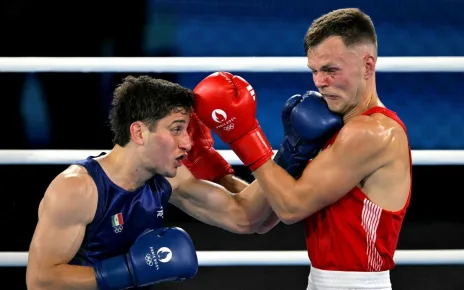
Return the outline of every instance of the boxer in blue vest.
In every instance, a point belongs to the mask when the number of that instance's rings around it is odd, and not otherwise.
[[[166,81],[143,76],[125,78],[123,83],[115,90],[110,115],[110,122],[114,137],[114,146],[108,154],[103,153],[98,156],[90,156],[71,165],[57,176],[48,187],[39,207],[39,220],[30,246],[26,280],[28,289],[83,289],[116,290],[143,287],[166,281],[181,281],[193,278],[198,270],[198,262],[193,241],[182,228],[163,226],[164,211],[169,202],[202,222],[239,234],[265,232],[278,223],[257,181],[250,185],[235,177],[233,169],[213,147],[213,139],[209,130],[197,117],[192,109],[194,94],[191,90]],[[285,150],[285,165],[294,168],[292,157]]]

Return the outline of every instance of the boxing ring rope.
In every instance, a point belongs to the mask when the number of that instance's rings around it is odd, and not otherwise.
[[[200,72],[210,73],[216,71],[273,72],[308,72],[306,57],[0,57],[0,72],[80,72],[84,73],[111,72],[175,72],[179,73]],[[197,251],[200,266],[309,266],[310,262],[306,251]],[[464,57],[378,57],[377,72],[464,72]],[[91,155],[96,155],[109,150],[0,150],[0,165],[49,164],[68,164]],[[394,258],[397,265],[453,265],[464,264],[464,250],[397,250]],[[413,165],[464,165],[464,150],[412,150]],[[0,267],[23,267],[27,265],[28,252],[0,252]],[[243,165],[232,150],[219,150],[220,154],[232,165]]]
[[[197,72],[232,71],[259,72],[308,72],[306,57],[0,57],[0,72],[81,72],[85,73],[94,72],[176,72],[180,73]],[[464,57],[438,57],[379,57],[376,68],[377,72],[464,72]]]
[[[95,150],[0,150],[0,165],[23,165],[52,164],[69,164],[78,160],[86,158],[89,156],[96,156],[103,152],[108,152],[108,149]],[[412,150],[413,165],[464,165],[464,150]],[[232,150],[216,150],[232,165],[244,165]],[[274,150],[274,154],[276,154],[277,150]]]
[[[309,266],[310,262],[306,251],[198,251],[199,266]],[[108,152],[108,150],[0,150],[0,164],[5,165],[15,164],[19,165],[32,164],[68,164],[91,155],[97,155],[102,152]],[[397,250],[394,258],[397,265],[451,265],[464,264],[464,250]],[[453,165],[464,164],[464,150],[412,150],[413,165]],[[0,267],[23,267],[27,265],[28,252],[0,252]],[[243,165],[232,150],[217,150],[231,165]]]
[[[207,267],[212,266],[309,266],[310,262],[306,251],[197,251],[199,265]],[[396,265],[464,265],[464,250],[397,250],[394,258]],[[0,267],[23,267],[27,266],[28,252],[0,252]]]

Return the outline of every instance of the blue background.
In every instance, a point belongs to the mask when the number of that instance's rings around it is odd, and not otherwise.
[[[167,11],[172,11],[172,18],[176,22],[175,42],[181,56],[304,56],[303,39],[305,32],[313,19],[333,9],[344,7],[359,7],[371,16],[378,34],[379,56],[461,56],[464,52],[464,24],[463,20],[464,2],[458,1],[326,1],[279,1],[275,0],[265,1],[236,1],[232,4],[219,1],[166,1],[158,0],[154,2],[164,5]],[[380,97],[387,107],[397,112],[408,128],[413,149],[460,149],[464,147],[464,97],[461,86],[464,73],[385,73],[379,72],[377,77],[378,91]],[[309,71],[305,73],[239,73],[254,86],[258,100],[258,119],[273,146],[279,146],[283,134],[282,127],[276,117],[284,101],[293,94],[315,88]],[[183,74],[179,79],[184,84],[192,88],[205,75]],[[218,148],[227,148],[217,139]]]
[[[304,56],[303,37],[313,19],[333,9],[345,7],[359,7],[371,16],[377,29],[380,56],[460,56],[464,54],[464,23],[462,15],[464,2],[459,0],[429,1],[345,1],[337,0],[328,2],[318,1],[239,0],[235,1],[191,0],[147,0],[128,7],[122,2],[103,1],[89,10],[79,6],[62,14],[53,14],[55,4],[22,7],[15,16],[29,16],[29,19],[14,18],[21,33],[12,31],[13,49],[1,48],[3,55],[62,56],[298,56]],[[31,74],[3,76],[5,82],[3,95],[12,95],[18,107],[17,125],[23,133],[23,142],[2,141],[2,147],[49,148],[110,148],[108,128],[104,125],[113,88],[125,74],[98,74],[84,77],[78,73],[58,76],[51,74]],[[412,149],[464,149],[464,100],[462,91],[463,73],[404,73],[378,72],[377,79],[379,96],[388,107],[397,112],[408,127]],[[259,73],[239,72],[254,86],[258,99],[258,118],[266,135],[275,148],[280,144],[283,132],[279,116],[284,101],[293,94],[315,89],[310,71],[298,73]],[[55,125],[61,123],[70,115],[80,115],[84,110],[88,121],[85,130],[94,140],[68,142],[74,135],[68,135]],[[192,89],[206,73],[158,74]],[[29,10],[47,11],[52,14],[49,18],[25,13]],[[53,20],[59,18],[66,33],[59,34]],[[81,126],[67,120],[69,129],[79,132]],[[229,148],[216,138],[216,147],[221,150]],[[71,106],[62,98],[68,98],[81,103]],[[58,112],[60,104],[66,107],[67,113]],[[13,114],[14,108],[8,107],[6,114]],[[53,86],[64,86],[61,90],[49,89]],[[24,22],[31,22],[23,30]],[[83,86],[76,93],[76,86]]]

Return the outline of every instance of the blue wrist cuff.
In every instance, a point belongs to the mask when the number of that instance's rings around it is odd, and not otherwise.
[[[131,288],[133,287],[133,283],[131,277],[125,256],[124,254],[119,256],[115,257],[104,260],[95,264],[94,267],[97,284],[99,290],[119,290]]]

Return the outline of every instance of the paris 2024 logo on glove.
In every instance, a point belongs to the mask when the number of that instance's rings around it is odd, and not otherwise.
[[[217,123],[219,123],[220,124],[216,126],[216,129],[222,129],[226,131],[230,131],[234,129],[235,127],[234,123],[233,123],[236,119],[236,117],[232,117],[229,121],[225,111],[221,109],[215,109],[214,111],[213,109],[211,116],[213,120]],[[246,88],[252,97],[253,101],[255,101],[256,95],[254,90],[252,86],[248,84]],[[235,77],[242,79],[241,80],[245,83],[247,82],[242,78],[238,76]]]
[[[173,255],[171,250],[170,249],[166,247],[161,247],[155,254],[153,247],[150,247],[150,253],[147,253],[145,257],[146,264],[151,267],[155,266],[158,271],[159,267],[159,262],[162,263],[167,263],[171,260]]]
[[[233,121],[237,118],[233,117],[232,119],[228,120],[227,119],[227,115],[225,111],[221,109],[216,109],[212,111],[212,118],[216,123],[220,123],[220,125],[216,126],[216,129],[221,129],[221,128],[226,131],[230,131],[234,129],[234,126],[235,128]]]

